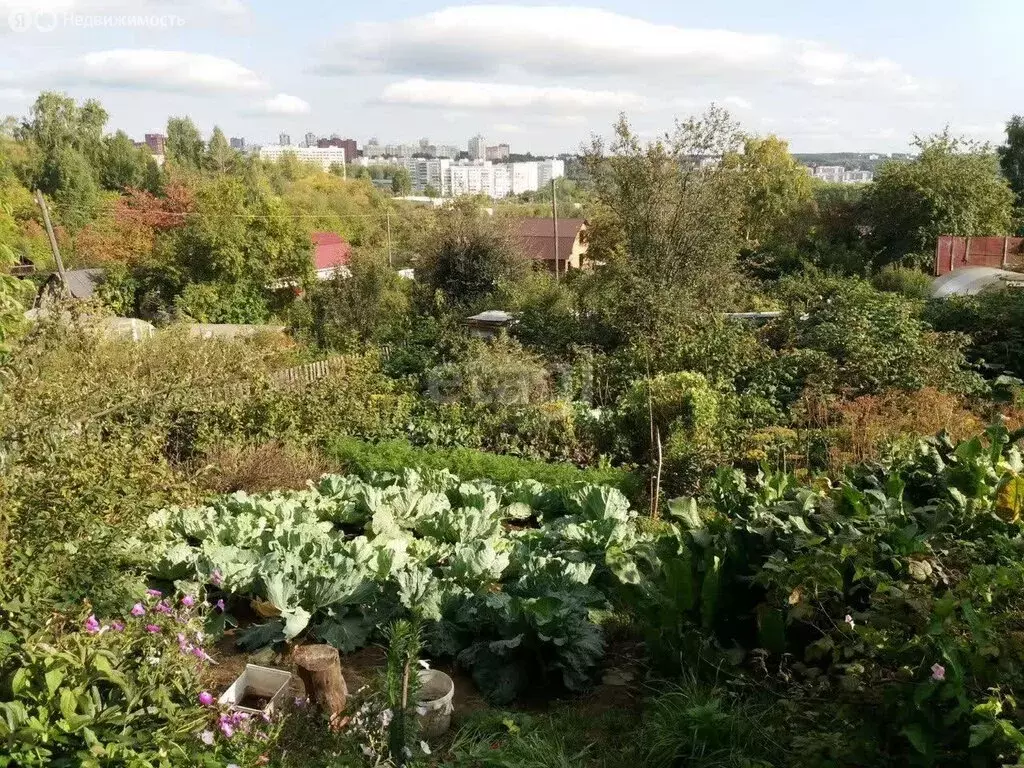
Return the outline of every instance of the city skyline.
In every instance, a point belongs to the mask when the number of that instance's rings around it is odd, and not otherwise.
[[[950,129],[977,139],[999,141],[1004,121],[1024,104],[1015,84],[990,77],[994,71],[1012,71],[1021,56],[1012,46],[990,46],[966,56],[948,56],[949,40],[992,38],[1024,17],[1024,9],[1004,0],[991,0],[982,10],[949,0],[890,3],[866,0],[851,7],[823,7],[798,0],[778,8],[743,0],[714,4],[594,0],[589,6],[486,4],[446,6],[425,0],[385,0],[367,7],[311,1],[302,12],[263,0],[0,0],[0,114],[24,115],[40,89],[64,90],[79,99],[97,97],[111,113],[110,125],[134,136],[163,131],[167,116],[190,115],[206,136],[215,125],[254,144],[269,144],[282,131],[298,143],[308,130],[324,137],[336,133],[364,142],[376,134],[406,144],[422,136],[469,137],[481,132],[493,146],[505,142],[545,155],[577,151],[595,133],[607,136],[619,112],[625,110],[642,138],[652,138],[713,102],[728,107],[748,132],[785,137],[795,152],[905,152],[912,136]]]

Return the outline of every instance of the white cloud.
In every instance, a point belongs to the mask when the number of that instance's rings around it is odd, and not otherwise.
[[[747,99],[737,96],[727,96],[721,100],[721,104],[724,106],[739,110],[749,110],[753,109],[753,104]]]
[[[308,114],[311,110],[310,104],[299,97],[283,93],[278,94],[261,102],[256,111],[261,114],[290,116]]]
[[[519,73],[532,76],[584,77],[643,76],[649,81],[704,82],[713,79],[737,81],[770,80],[822,87],[866,86],[903,91],[918,89],[920,83],[893,62],[883,58],[858,57],[814,42],[779,36],[658,24],[594,8],[578,7],[528,7],[505,5],[468,5],[448,8],[395,22],[355,24],[348,28],[320,69],[325,73],[366,73],[425,74],[439,77],[484,77]]]
[[[266,85],[254,72],[228,59],[205,54],[149,49],[117,49],[86,54],[79,59],[74,70],[66,74],[94,85],[152,90],[185,91],[249,91],[262,89]]]
[[[495,133],[502,134],[517,134],[525,132],[524,126],[508,123],[500,123],[492,125],[492,129]]]
[[[26,90],[19,88],[0,88],[0,101],[27,102],[32,99],[32,95]]]
[[[388,85],[381,94],[380,101],[389,104],[470,109],[534,109],[544,111],[560,112],[565,110],[614,109],[641,106],[644,100],[635,93],[560,87],[552,87],[414,78]]]

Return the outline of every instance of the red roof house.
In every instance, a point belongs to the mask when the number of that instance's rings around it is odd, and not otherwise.
[[[546,217],[528,217],[519,220],[516,235],[526,255],[530,258],[547,266],[549,270],[556,271],[555,264],[556,252],[553,220]],[[582,219],[566,219],[558,218],[557,271],[564,272],[570,269],[580,269],[588,247],[582,234],[586,231],[586,221]]]
[[[314,269],[318,280],[330,280],[339,271],[346,275],[350,274],[348,268],[351,257],[351,245],[339,235],[332,232],[321,231],[312,233],[311,237],[314,248]]]

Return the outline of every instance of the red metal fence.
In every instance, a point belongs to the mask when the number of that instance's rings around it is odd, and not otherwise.
[[[1012,270],[1024,270],[1024,238],[1016,237],[983,236],[979,237],[940,236],[937,244],[934,265],[934,275],[939,276],[964,267],[975,266],[993,267]]]

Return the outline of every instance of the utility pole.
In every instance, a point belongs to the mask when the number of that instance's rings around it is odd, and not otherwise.
[[[388,251],[389,267],[393,268],[392,247],[390,216],[390,209],[388,209],[386,213],[387,233],[387,245]]]
[[[37,189],[35,192],[36,203],[40,206],[42,213],[45,227],[60,279],[65,291],[67,288],[67,281],[65,272],[58,246],[52,226],[47,206],[41,191]]]
[[[559,244],[558,229],[557,208],[555,179],[553,175],[551,180],[552,202],[552,212],[554,243],[555,271],[556,282],[559,280]]]

